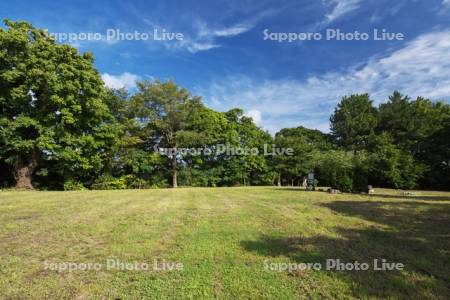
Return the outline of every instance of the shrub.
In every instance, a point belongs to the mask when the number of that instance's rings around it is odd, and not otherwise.
[[[126,176],[122,176],[118,178],[113,177],[110,175],[103,175],[95,181],[95,182],[92,186],[93,189],[103,190],[116,189],[126,189],[127,187],[127,183]]]
[[[117,178],[110,175],[105,175],[98,178],[92,186],[93,189],[104,190],[128,189],[133,189],[152,188],[155,186],[150,184],[142,178],[139,178],[131,174],[127,174]]]
[[[82,183],[72,179],[70,179],[64,182],[64,190],[67,191],[82,190],[86,190],[86,188]]]
[[[353,179],[350,177],[346,175],[342,175],[344,176],[339,176],[336,180],[336,188],[343,192],[352,192],[353,190]]]

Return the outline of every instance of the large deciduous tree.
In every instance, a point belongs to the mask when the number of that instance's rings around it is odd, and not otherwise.
[[[93,56],[89,53],[80,55],[76,49],[68,45],[57,44],[45,31],[37,29],[25,22],[13,22],[6,20],[4,29],[0,29],[0,158],[12,166],[17,181],[16,188],[33,188],[32,177],[41,160],[53,160],[59,163],[61,177],[66,173],[83,172],[87,173],[93,168],[101,166],[102,155],[105,151],[102,140],[110,138],[112,133],[105,121],[109,116],[107,107],[102,101],[104,85],[99,74],[93,66]]]

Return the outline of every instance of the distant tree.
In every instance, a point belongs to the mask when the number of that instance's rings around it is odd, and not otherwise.
[[[296,128],[285,128],[276,133],[275,138],[275,146],[282,148],[292,148],[294,153],[292,156],[284,155],[280,155],[273,158],[278,175],[277,184],[281,185],[283,180],[290,182],[302,180],[307,173],[314,170],[315,163],[314,158],[315,152],[328,150],[333,148],[330,136],[323,133],[318,130],[307,129],[307,128],[301,126]]]
[[[119,89],[108,89],[105,101],[111,113],[114,117],[119,134],[111,147],[104,165],[103,174],[96,180],[96,186],[108,185],[108,181],[114,181],[114,178],[127,178],[127,181],[134,181],[129,187],[135,187],[142,188],[152,186],[166,186],[164,179],[163,162],[163,158],[156,153],[148,151],[149,146],[144,143],[143,134],[141,124],[136,118],[136,114],[133,107],[131,106],[130,95],[124,88]]]
[[[25,22],[13,22],[5,20],[6,29],[0,28],[0,158],[11,166],[17,182],[16,188],[33,188],[32,177],[42,161],[53,161],[60,177],[65,178],[81,173],[87,176],[92,172],[101,169],[107,141],[115,134],[107,121],[111,119],[108,108],[103,102],[104,92],[104,84],[93,65],[93,56],[89,53],[80,55],[76,49],[67,45],[59,45],[42,30],[33,27]]]
[[[373,106],[373,102],[369,98],[368,94],[354,95],[343,97],[341,101],[335,109],[333,114],[330,119],[331,125],[331,131],[338,144],[350,150],[364,149],[367,145],[371,134],[373,134],[377,124],[377,109]]]
[[[222,128],[221,138],[218,140],[218,144],[222,144],[228,148],[231,152],[219,153],[210,159],[209,169],[216,179],[215,185],[225,186],[246,185],[258,185],[271,184],[274,176],[269,161],[269,157],[264,156],[264,145],[271,146],[272,142],[272,136],[254,124],[252,118],[245,116],[242,109],[232,109],[222,114],[227,122]],[[245,154],[234,153],[237,149],[246,150],[257,150],[257,152]]]
[[[147,150],[150,151],[152,146],[170,148],[173,153],[176,153],[180,147],[188,147],[197,143],[202,137],[198,130],[192,129],[193,116],[202,106],[200,97],[194,97],[185,89],[178,86],[172,81],[162,82],[158,81],[137,82],[139,91],[132,97],[132,107],[140,121],[142,130],[141,138],[148,146]],[[175,154],[170,155],[170,166],[172,178],[172,186],[177,188],[178,184],[177,178],[178,170],[177,164],[180,157]]]
[[[425,166],[414,160],[414,158],[409,152],[402,149],[395,145],[392,137],[387,133],[383,132],[376,140],[375,146],[371,154],[369,165],[369,172],[372,182],[378,183],[376,185],[382,186],[406,189],[411,189],[416,187],[420,178],[425,170]]]
[[[450,116],[450,112],[445,119],[441,123],[442,128],[427,138],[426,142],[424,144],[423,151],[427,154],[424,160],[424,162],[428,168],[422,179],[422,183],[423,187],[428,188],[432,187],[440,189],[450,190]]]
[[[426,142],[427,138],[442,128],[442,123],[449,111],[448,105],[441,102],[433,102],[427,99],[420,97],[413,101],[398,92],[394,92],[392,96],[389,97],[389,101],[380,105],[378,117],[378,132],[388,132],[393,138],[395,143],[400,147],[411,152],[415,157],[419,157],[424,154],[423,147]]]
[[[316,152],[314,156],[315,169],[318,176],[317,176],[320,183],[325,185],[329,185],[333,188],[338,189],[344,192],[351,192],[353,189],[353,181],[355,165],[355,155],[353,151],[336,150],[324,151]]]
[[[225,177],[229,179],[228,185],[234,185],[238,184],[245,185],[257,185],[272,184],[274,175],[269,164],[269,156],[264,156],[264,145],[270,148],[273,142],[273,140],[269,133],[263,130],[253,123],[253,119],[244,115],[242,109],[233,109],[225,113],[228,120],[228,137],[227,144],[234,148],[251,149],[257,149],[259,154],[245,155],[239,155],[225,156],[225,162],[224,167],[225,173]]]
[[[420,159],[426,154],[424,150],[425,145],[428,138],[444,128],[443,124],[445,120],[450,114],[450,106],[439,101],[434,103],[430,100],[419,96],[416,100],[411,102],[411,110],[412,114],[411,121],[411,131],[409,135],[410,143],[410,149],[413,155]]]
[[[389,98],[388,102],[380,104],[378,116],[378,132],[388,132],[394,139],[397,143],[404,144],[411,138],[408,136],[413,126],[412,121],[412,110],[410,104],[410,100],[408,96],[403,95],[396,90]]]
[[[445,127],[450,114],[450,105],[444,103],[439,101],[433,102],[420,96],[414,101],[396,91],[393,95],[389,97],[389,101],[380,105],[378,117],[377,133],[387,132],[392,138],[392,142],[399,149],[412,156],[415,165],[420,166],[421,173],[417,174],[411,174],[415,185],[419,182],[423,188],[430,188],[433,186],[437,188],[444,188],[446,175],[446,169],[442,163],[447,160],[445,156],[446,139],[441,138],[445,135]]]
[[[214,152],[216,145],[221,144],[226,144],[228,137],[228,122],[224,113],[215,111],[203,106],[193,112],[191,116],[191,123],[188,129],[198,133],[197,138],[190,143],[191,148],[204,149],[209,149],[209,152],[203,151],[194,155],[187,154],[182,157],[181,182],[186,185],[195,186],[215,186],[220,185],[223,179],[221,165],[221,160]]]

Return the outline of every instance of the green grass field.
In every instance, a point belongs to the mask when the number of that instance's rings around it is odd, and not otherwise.
[[[375,190],[379,195],[373,196],[344,194],[332,195],[322,192],[307,192],[292,188],[267,188],[183,188],[175,190],[139,190],[60,192],[0,192],[0,299],[33,298],[37,299],[52,298],[88,299],[95,298],[215,299],[249,298],[297,299],[308,298],[390,298],[447,299],[450,295],[450,193],[416,192],[414,196],[406,198],[395,191]],[[365,262],[371,264],[377,258],[404,264],[404,271],[376,271],[371,268],[367,271],[299,270],[278,272],[266,269],[267,263],[324,263],[326,259],[339,259],[343,262]],[[182,262],[183,270],[162,271],[151,268],[146,271],[106,270],[106,259],[117,259],[123,262],[146,262],[152,267],[155,258],[160,262]],[[102,263],[101,270],[58,271],[46,268],[46,264],[65,263]]]

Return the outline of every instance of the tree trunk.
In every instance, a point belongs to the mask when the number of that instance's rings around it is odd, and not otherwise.
[[[15,188],[18,189],[34,189],[34,188],[31,181],[32,177],[32,175],[34,172],[37,166],[38,158],[38,154],[35,150],[32,154],[30,159],[28,163],[26,163],[20,162],[16,167],[15,173],[16,179],[17,180]]]
[[[280,187],[281,187],[281,174],[278,174],[277,186]]]
[[[175,152],[172,157],[172,186],[173,188],[177,188],[178,187],[177,180],[177,168],[176,151],[178,149],[174,148],[174,152]]]

